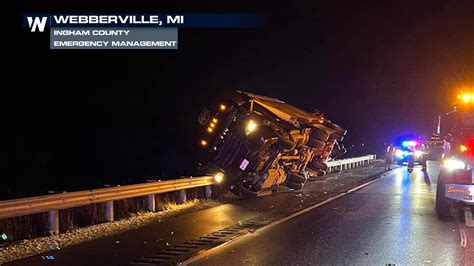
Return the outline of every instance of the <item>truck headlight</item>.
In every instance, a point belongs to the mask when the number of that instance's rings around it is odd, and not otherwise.
[[[214,179],[216,183],[220,183],[222,182],[224,178],[224,174],[222,172],[218,172],[218,173],[214,175]]]
[[[245,133],[247,136],[251,134],[257,127],[257,125],[253,120],[249,120],[247,124],[245,129]]]
[[[443,165],[446,169],[450,170],[463,169],[467,166],[466,165],[463,161],[454,159],[446,159],[445,161],[444,159]]]

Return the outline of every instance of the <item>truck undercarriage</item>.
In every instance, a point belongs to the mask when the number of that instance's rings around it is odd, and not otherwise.
[[[209,175],[215,172],[222,172],[225,176],[224,183],[235,193],[245,197],[258,195],[261,191],[275,190],[282,186],[297,190],[302,189],[305,183],[310,176],[324,175],[327,168],[325,163],[328,159],[338,157],[345,153],[345,149],[341,143],[346,133],[345,129],[331,122],[319,110],[309,113],[276,99],[245,92],[237,91],[233,97],[217,107],[215,111],[203,110],[199,117],[199,122],[202,126],[200,143],[207,151],[207,163],[205,168]]]

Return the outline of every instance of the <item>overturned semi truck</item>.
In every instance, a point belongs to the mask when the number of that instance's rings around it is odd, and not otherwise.
[[[324,114],[319,111],[309,113],[277,99],[240,91],[236,91],[234,95],[211,110],[205,107],[200,114],[198,120],[201,131],[200,144],[205,151],[204,160],[201,171],[205,174],[214,174],[234,193],[244,197],[256,196],[263,191],[277,191],[281,185],[296,190],[301,190],[309,177],[325,175],[327,168],[326,162],[330,158],[334,159],[344,154],[346,150],[342,143],[346,130],[326,118]]]

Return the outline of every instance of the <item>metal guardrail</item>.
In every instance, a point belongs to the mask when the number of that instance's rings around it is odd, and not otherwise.
[[[328,167],[327,172],[331,172],[340,171],[360,166],[361,165],[367,164],[371,161],[376,159],[376,155],[368,155],[366,156],[358,157],[331,161],[326,163]]]
[[[49,213],[49,232],[59,234],[59,210],[99,203],[104,203],[106,217],[106,221],[114,221],[114,201],[138,197],[147,196],[147,205],[149,211],[156,211],[155,199],[155,195],[175,191],[181,191],[180,197],[183,202],[186,196],[185,191],[187,189],[202,187],[206,187],[206,197],[210,197],[211,191],[210,186],[217,183],[213,176],[202,176],[179,179],[113,187],[103,188],[84,191],[68,192],[58,194],[0,201],[0,220],[10,218],[41,213]],[[327,162],[328,172],[340,171],[368,163],[376,158],[375,154],[361,157],[345,159]]]
[[[59,219],[58,210],[65,209],[98,203],[105,203],[106,215],[106,221],[114,221],[113,204],[113,200],[120,200],[137,197],[148,196],[148,209],[155,212],[155,194],[159,194],[176,191],[183,191],[187,189],[208,186],[215,184],[214,176],[203,176],[172,180],[151,182],[149,183],[129,185],[105,188],[74,192],[67,192],[58,194],[0,201],[0,219],[3,219],[28,215],[49,212],[49,217],[50,231],[54,233],[59,233]]]

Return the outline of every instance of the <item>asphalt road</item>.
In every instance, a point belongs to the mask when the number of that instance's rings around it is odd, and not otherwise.
[[[162,251],[229,227],[242,224],[255,217],[264,217],[266,226],[253,229],[229,242],[206,251],[201,250],[193,263],[199,265],[270,265],[349,264],[374,265],[397,264],[470,265],[474,260],[474,250],[471,242],[474,242],[474,229],[465,227],[454,219],[438,221],[434,209],[434,198],[439,167],[436,162],[429,162],[428,173],[423,173],[419,167],[411,174],[407,174],[406,167],[396,169],[384,174],[382,178],[359,190],[343,196],[284,222],[271,226],[276,222],[314,206],[359,185],[376,178],[384,170],[380,163],[332,174],[307,184],[303,191],[287,191],[260,198],[231,202],[212,208],[159,221],[142,228],[64,248],[47,252],[40,255],[9,263],[6,265],[127,265],[131,262],[143,261],[143,258],[155,258]],[[45,259],[46,256],[53,256],[54,260]]]
[[[337,265],[343,264],[374,265],[396,264],[401,265],[413,264],[452,265],[473,265],[474,250],[470,242],[474,234],[471,228],[465,228],[455,220],[439,221],[433,208],[439,167],[436,162],[429,162],[428,173],[423,173],[419,167],[411,174],[406,171],[406,167],[396,169],[390,172],[382,179],[360,190],[335,200],[309,212],[280,224],[247,235],[203,254],[201,259],[193,263],[193,265],[302,265],[312,264]],[[463,244],[461,235],[467,236]]]
[[[236,224],[240,224],[254,217],[264,215],[267,222],[274,221],[315,204],[341,192],[345,191],[374,178],[385,170],[379,162],[375,162],[370,165],[347,170],[343,172],[330,174],[324,177],[308,183],[303,191],[285,191],[272,195],[246,200],[239,200],[208,209],[158,221],[138,229],[64,248],[58,250],[54,249],[39,255],[9,263],[6,265],[66,265],[70,266],[81,265],[129,265],[128,262],[135,261],[143,257],[152,256],[161,250],[180,244],[186,241],[198,238]],[[47,256],[55,259],[49,260]]]

